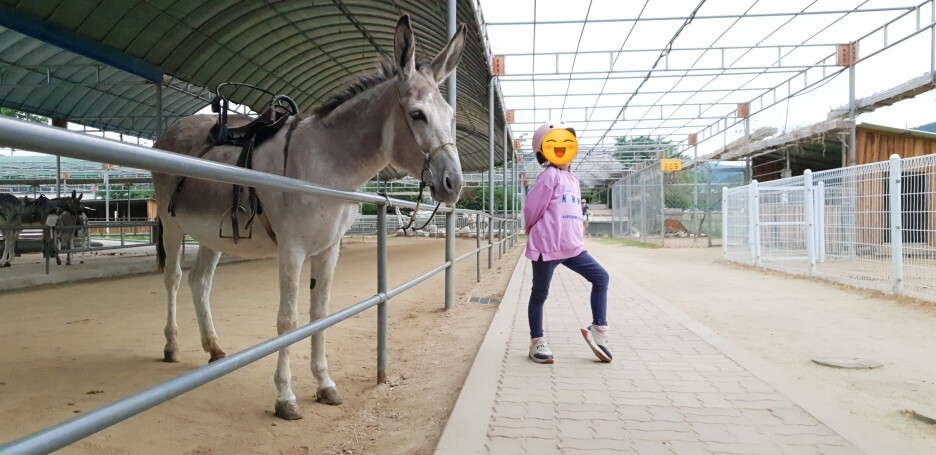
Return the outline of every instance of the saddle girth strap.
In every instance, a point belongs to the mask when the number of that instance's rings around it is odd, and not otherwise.
[[[272,228],[272,227],[266,215],[260,210],[258,213],[258,218],[263,226],[266,233],[270,237],[274,244],[274,246],[278,244],[276,235]]]
[[[237,213],[239,206],[240,195],[243,190],[242,186],[238,184],[233,184],[232,199],[230,214],[232,226],[232,237],[235,244],[239,241],[239,229]],[[252,155],[255,136],[248,137],[246,142],[243,146],[236,165],[241,168],[252,169]],[[245,227],[249,227],[252,222],[255,213],[258,206],[254,187],[249,187],[248,192],[248,204],[250,207],[250,217]]]

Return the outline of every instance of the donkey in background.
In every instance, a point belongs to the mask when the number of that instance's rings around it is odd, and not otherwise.
[[[61,265],[60,251],[64,248],[66,251],[66,265],[71,265],[71,258],[72,252],[76,247],[81,248],[89,248],[88,218],[85,212],[89,208],[83,207],[77,217],[68,211],[63,211],[59,217],[54,227],[55,235],[55,247],[54,252],[57,265]],[[80,252],[80,263],[84,264],[84,252]]]
[[[42,195],[31,200],[27,196],[22,200],[11,194],[5,193],[0,194],[0,227],[5,241],[3,253],[0,257],[0,267],[10,267],[15,255],[15,244],[23,228],[35,228],[54,227],[62,213],[77,214],[81,212],[81,199],[84,195],[78,195],[73,191],[72,196],[49,199]]]

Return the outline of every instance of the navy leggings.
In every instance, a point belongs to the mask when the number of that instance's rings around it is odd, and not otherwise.
[[[592,257],[585,250],[577,256],[563,260],[545,261],[541,259],[532,262],[533,272],[533,283],[531,295],[528,307],[528,316],[531,338],[543,337],[543,316],[544,304],[548,296],[549,287],[556,267],[561,264],[582,276],[592,284],[590,300],[593,325],[607,325],[607,293],[609,276],[605,269]]]

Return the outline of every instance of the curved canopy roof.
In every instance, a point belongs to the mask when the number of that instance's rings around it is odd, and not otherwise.
[[[420,51],[433,56],[448,42],[447,1],[287,1],[179,0],[78,2],[69,0],[0,0],[0,106],[57,118],[106,130],[153,138],[158,131],[156,82],[162,82],[162,111],[167,123],[204,109],[218,84],[228,81],[244,82],[292,97],[305,112],[345,86],[357,74],[373,71],[378,58],[392,54],[395,24],[401,13],[410,13]],[[488,168],[488,85],[491,78],[488,47],[480,28],[481,18],[474,0],[458,0],[458,21],[468,24],[469,35],[458,72],[457,115],[458,146],[465,172]],[[256,111],[263,110],[265,94],[243,90],[230,95],[231,99]],[[498,149],[504,144],[504,112],[499,96],[495,99],[495,143]],[[385,177],[400,177],[400,173],[388,168]],[[502,153],[495,153],[495,163],[502,164]]]

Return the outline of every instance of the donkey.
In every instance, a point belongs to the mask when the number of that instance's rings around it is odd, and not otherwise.
[[[389,164],[424,180],[436,200],[453,203],[458,199],[462,183],[461,167],[452,132],[454,113],[440,93],[439,84],[455,69],[464,48],[466,31],[463,23],[443,50],[428,63],[415,61],[415,39],[408,15],[402,15],[396,26],[393,62],[384,62],[378,74],[361,77],[346,90],[315,109],[310,117],[288,117],[285,126],[253,150],[253,169],[299,179],[339,190],[355,191]],[[251,230],[245,224],[238,229],[249,234],[238,239],[219,235],[231,213],[232,185],[188,178],[182,186],[178,176],[152,173],[161,227],[157,241],[158,257],[168,295],[168,316],[165,331],[164,361],[178,362],[180,351],[177,341],[176,298],[181,278],[180,253],[184,232],[197,240],[200,246],[189,276],[203,347],[212,362],[226,355],[219,345],[210,310],[209,295],[216,266],[222,252],[244,257],[267,257],[274,251],[278,257],[280,299],[276,331],[281,334],[297,327],[297,304],[300,274],[307,259],[312,270],[310,318],[314,321],[327,315],[330,289],[342,235],[351,227],[358,211],[358,204],[333,198],[308,196],[256,188],[256,195],[262,207],[257,216],[265,228]],[[153,147],[233,165],[238,158],[239,146],[211,146],[207,139],[216,117],[198,114],[176,121]],[[316,398],[322,404],[337,405],[342,402],[335,383],[329,378],[325,350],[325,331],[311,336],[311,370],[318,383]],[[291,387],[290,348],[280,350],[274,380],[277,391],[275,416],[289,420],[303,417]],[[249,117],[230,117],[232,127],[248,123]]]
[[[21,200],[10,194],[0,194],[0,226],[3,226],[2,232],[5,240],[3,253],[0,257],[0,267],[10,267],[15,255],[15,244],[23,228],[31,228],[53,227],[57,223],[59,214],[66,212],[74,214],[80,213],[82,195],[77,195],[74,190],[71,196],[49,199],[42,195],[32,200],[27,197]]]
[[[62,212],[58,217],[55,227],[55,249],[54,253],[57,265],[61,265],[60,250],[64,248],[66,251],[66,265],[70,267],[72,251],[76,248],[76,242],[79,248],[87,248],[87,227],[88,219],[83,208],[78,217],[67,211]],[[84,264],[84,252],[80,252],[81,256],[80,263]]]

